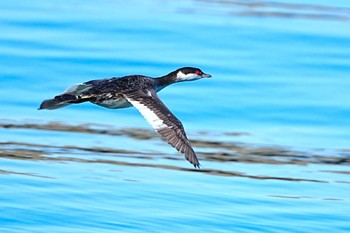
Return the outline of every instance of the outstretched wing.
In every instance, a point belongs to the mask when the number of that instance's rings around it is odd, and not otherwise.
[[[164,104],[158,97],[154,90],[148,90],[146,91],[138,90],[132,92],[124,93],[125,98],[136,108],[139,110],[139,111],[148,122],[170,145],[177,149],[180,153],[184,154],[186,159],[196,167],[199,167],[199,163],[195,153],[190,144],[188,140],[182,124],[176,117]]]

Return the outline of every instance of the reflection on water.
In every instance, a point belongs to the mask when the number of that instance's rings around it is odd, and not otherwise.
[[[199,0],[198,2],[204,3],[203,7],[206,9],[206,13],[219,14],[223,14],[229,16],[258,17],[287,18],[293,19],[294,18],[317,20],[350,20],[350,7],[340,7],[328,5],[297,3],[290,3],[274,1],[247,1],[225,0]],[[195,6],[192,8],[182,9],[182,12],[195,13]]]
[[[311,151],[303,152],[281,147],[252,145],[239,143],[214,140],[195,139],[191,141],[192,145],[199,150],[204,149],[212,151],[198,152],[201,161],[206,161],[206,168],[200,169],[193,169],[164,164],[152,164],[151,161],[159,156],[165,160],[183,160],[182,156],[176,157],[172,157],[167,154],[155,151],[151,153],[142,151],[103,147],[84,147],[68,145],[56,146],[49,144],[37,144],[21,142],[13,142],[9,141],[0,143],[0,157],[10,159],[65,162],[94,163],[103,163],[127,166],[149,167],[176,170],[196,172],[213,175],[240,177],[256,179],[296,181],[321,182],[328,182],[321,180],[304,178],[282,177],[276,177],[265,175],[250,175],[247,171],[246,173],[228,170],[210,169],[210,162],[215,162],[219,163],[228,162],[261,164],[294,165],[329,164],[346,165],[350,163],[350,154],[343,151],[330,155],[323,155]],[[0,128],[11,129],[23,129],[57,131],[61,131],[67,133],[72,132],[84,134],[97,134],[107,135],[112,137],[119,136],[126,136],[133,140],[151,140],[158,137],[154,131],[142,129],[114,129],[111,127],[106,127],[94,125],[68,125],[61,123],[54,122],[46,124],[24,123],[0,123]],[[2,170],[3,173],[20,174],[25,174],[18,171],[8,171]],[[122,161],[123,159],[131,157],[137,162]],[[95,159],[89,159],[92,153]],[[239,135],[236,132],[229,135]],[[347,174],[345,171],[340,173]]]

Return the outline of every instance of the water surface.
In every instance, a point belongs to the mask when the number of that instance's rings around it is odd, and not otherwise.
[[[350,4],[346,1],[259,1],[105,1],[32,1],[15,2],[5,1],[0,3],[0,95],[1,99],[0,134],[0,231],[5,232],[199,232],[349,232],[349,186],[350,134],[349,87],[350,32],[347,28],[350,20]],[[156,135],[136,109],[110,110],[86,103],[54,111],[36,111],[42,100],[54,96],[73,84],[93,79],[134,74],[142,74],[158,77],[182,66],[197,66],[214,78],[173,85],[158,94],[182,122],[202,164],[200,171],[194,168]]]

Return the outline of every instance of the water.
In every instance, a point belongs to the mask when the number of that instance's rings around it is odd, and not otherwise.
[[[0,122],[0,232],[216,232],[349,232],[349,209],[350,113],[349,109],[350,33],[347,29],[350,19],[350,4],[346,1],[285,1],[265,2],[243,1],[44,1],[31,0],[18,2],[0,1],[0,96],[2,100]],[[200,67],[204,72],[212,74],[214,78],[170,86],[158,94],[183,123],[202,164],[202,170],[195,169],[157,136],[136,109],[110,110],[89,104],[83,104],[54,111],[36,111],[42,100],[56,95],[72,84],[93,79],[139,73],[158,77],[179,67],[188,65]]]

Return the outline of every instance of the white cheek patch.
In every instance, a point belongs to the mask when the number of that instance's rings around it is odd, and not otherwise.
[[[153,128],[157,130],[159,129],[166,128],[168,127],[161,118],[160,118],[149,108],[143,104],[138,101],[130,99],[126,97],[129,102],[136,108],[137,108],[142,115]]]
[[[197,76],[199,75],[193,73],[185,74],[181,71],[180,70],[177,74],[177,80],[179,81],[192,80],[197,79],[201,76]]]

